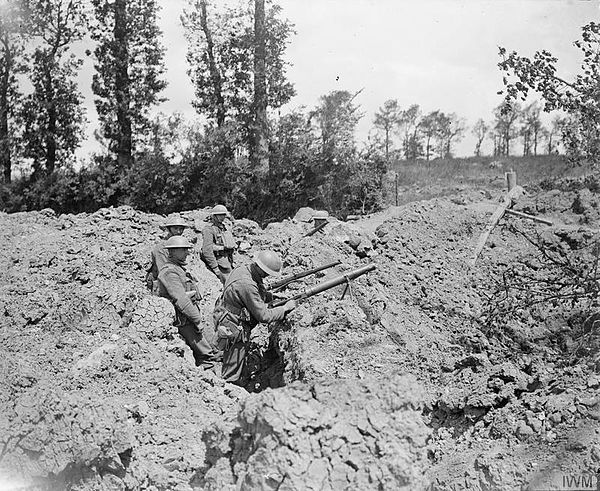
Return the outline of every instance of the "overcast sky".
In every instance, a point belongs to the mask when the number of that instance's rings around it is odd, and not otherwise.
[[[277,0],[283,9],[283,13],[295,26],[296,34],[292,39],[286,56],[291,63],[288,74],[298,93],[283,111],[300,106],[315,107],[320,96],[337,89],[353,92],[364,89],[357,99],[365,115],[358,127],[357,138],[364,140],[371,129],[374,112],[388,99],[397,99],[403,109],[416,102],[426,112],[438,109],[463,116],[471,127],[480,116],[491,122],[493,109],[502,99],[495,93],[502,88],[497,54],[499,45],[529,56],[539,49],[547,49],[559,58],[559,73],[569,80],[581,61],[573,42],[580,37],[580,27],[591,21],[600,21],[599,0]],[[179,17],[187,0],[161,0],[160,26],[164,34],[168,87],[163,94],[169,99],[158,110],[167,113],[178,111],[192,119],[196,116],[191,106],[193,90],[186,73],[185,43]],[[87,101],[90,137],[81,151],[81,156],[98,148],[91,135],[96,127],[96,115],[89,83],[92,71],[90,59],[82,76],[82,87]],[[473,155],[474,139],[468,136],[456,149],[458,155]]]

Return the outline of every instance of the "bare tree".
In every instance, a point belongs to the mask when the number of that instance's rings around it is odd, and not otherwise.
[[[476,137],[475,156],[481,156],[481,147],[484,140],[490,128],[483,119],[479,119],[475,124],[472,130],[472,132]]]

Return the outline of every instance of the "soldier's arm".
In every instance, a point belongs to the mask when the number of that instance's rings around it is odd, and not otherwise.
[[[189,296],[186,292],[180,278],[177,273],[167,270],[162,270],[159,275],[159,280],[166,290],[180,312],[184,314],[188,318],[195,324],[198,325],[202,323],[202,317],[197,307],[193,303]]]
[[[219,272],[218,264],[217,260],[214,254],[213,244],[214,246],[212,227],[205,227],[202,232],[203,239],[202,252],[203,257],[210,269],[216,272]]]
[[[264,302],[256,285],[248,285],[241,293],[242,301],[250,313],[253,318],[262,323],[269,323],[274,321],[284,319],[287,310],[282,306],[274,308],[269,308],[267,304]]]

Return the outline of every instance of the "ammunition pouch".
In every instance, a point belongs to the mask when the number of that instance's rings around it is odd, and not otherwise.
[[[213,319],[216,335],[217,346],[220,351],[224,350],[236,343],[240,342],[245,343],[249,341],[251,328],[248,324],[250,317],[248,311],[244,308],[236,312],[234,312],[225,306],[220,296],[213,312]]]

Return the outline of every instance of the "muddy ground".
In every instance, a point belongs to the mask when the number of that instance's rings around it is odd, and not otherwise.
[[[160,237],[164,218],[124,207],[87,214],[56,216],[52,210],[0,215],[0,314],[0,489],[61,490],[389,489],[474,490],[560,489],[564,477],[594,476],[600,469],[600,360],[596,322],[586,314],[597,307],[589,298],[522,306],[534,290],[502,296],[498,287],[515,264],[527,275],[551,274],[538,247],[529,238],[539,236],[567,254],[572,250],[586,265],[597,259],[598,196],[594,190],[575,185],[558,188],[530,186],[513,208],[553,220],[553,226],[506,216],[492,234],[474,268],[468,265],[476,242],[502,194],[500,187],[477,190],[458,189],[448,196],[410,203],[350,222],[332,221],[323,231],[304,239],[312,209],[300,209],[295,218],[260,229],[253,221],[237,219],[234,231],[240,248],[235,260],[246,263],[258,249],[271,247],[283,254],[287,274],[339,259],[343,264],[289,286],[287,295],[372,262],[378,269],[353,282],[342,298],[343,286],[303,302],[282,324],[258,327],[252,335],[263,356],[252,394],[197,369],[174,327],[172,305],[148,296],[143,283],[150,249]],[[201,308],[208,325],[220,285],[194,254],[189,263],[204,291]],[[194,226],[185,234],[194,240],[206,222],[206,209],[181,214]],[[507,304],[511,314],[497,314]]]

